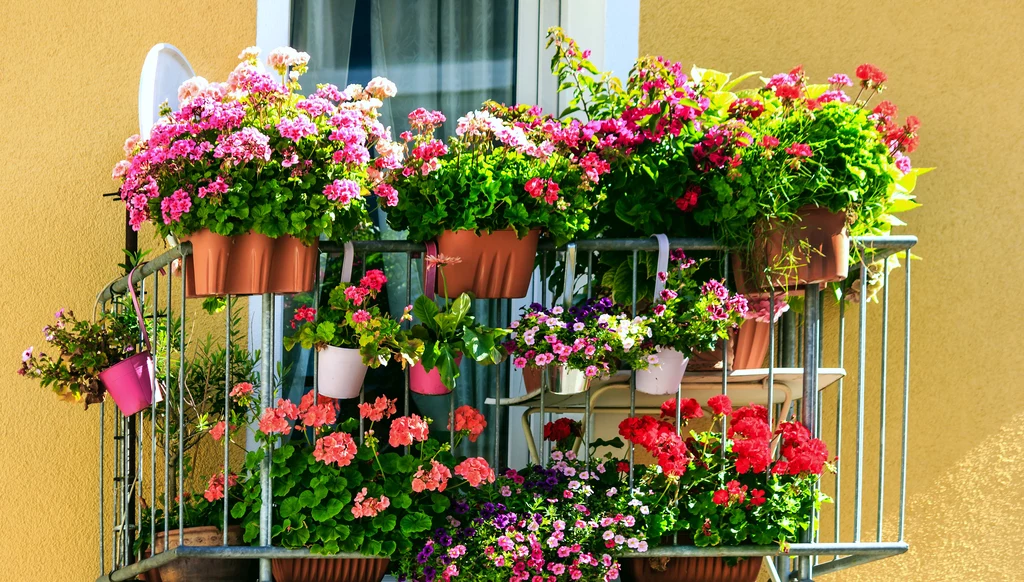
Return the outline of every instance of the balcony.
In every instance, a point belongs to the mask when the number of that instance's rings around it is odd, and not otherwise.
[[[822,479],[819,487],[835,501],[810,517],[815,525],[800,543],[792,543],[784,553],[779,546],[699,547],[681,544],[653,548],[644,557],[763,556],[773,580],[808,580],[908,551],[904,538],[910,338],[910,250],[917,241],[913,236],[855,238],[855,250],[875,249],[875,258],[899,257],[904,268],[902,285],[883,268],[883,285],[876,305],[829,300],[817,284],[806,285],[802,314],[787,313],[771,330],[766,368],[729,370],[729,342],[724,342],[721,370],[687,373],[675,396],[702,399],[717,393],[730,395],[739,403],[760,403],[769,410],[769,425],[795,416],[839,458],[836,473]],[[111,427],[100,414],[100,462],[98,474],[100,560],[98,581],[121,581],[181,559],[248,558],[260,560],[260,580],[271,581],[271,559],[321,556],[308,552],[271,546],[270,458],[263,458],[259,478],[263,487],[258,546],[229,546],[225,530],[223,546],[158,546],[150,558],[132,547],[147,526],[150,540],[162,531],[165,539],[184,540],[182,528],[171,528],[169,516],[142,524],[142,505],[157,503],[181,515],[184,501],[171,493],[184,491],[184,445],[194,427],[185,422],[185,357],[195,352],[186,330],[192,304],[186,298],[186,281],[164,273],[175,261],[188,261],[192,246],[184,242],[138,268],[131,282],[141,288],[150,323],[164,322],[168,330],[157,350],[157,377],[178,379],[177,402],[154,403],[148,413],[133,418],[117,415]],[[657,412],[663,399],[637,393],[635,373],[621,372],[579,395],[557,395],[547,388],[525,394],[519,373],[507,362],[498,365],[494,384],[483,397],[493,422],[488,426],[491,466],[504,467],[523,457],[523,441],[534,463],[546,458],[551,452],[535,419],[549,419],[553,413],[575,414],[584,419],[586,435],[610,436],[598,419]],[[651,239],[599,239],[578,241],[561,248],[541,245],[531,296],[548,305],[590,295],[593,260],[600,252],[619,251],[638,255],[659,250]],[[421,267],[423,246],[402,241],[364,241],[345,247],[331,243],[321,244],[321,266],[344,255],[386,254],[391,268],[410,275]],[[249,322],[252,335],[259,337],[259,378],[275,378],[275,331],[275,300],[263,295],[257,320]],[[97,297],[102,310],[116,309],[129,284],[127,276],[110,283]],[[232,301],[229,297],[226,322],[225,396],[231,384]],[[707,240],[670,240],[670,248],[717,253],[717,247]],[[511,322],[513,299],[484,302],[503,315],[502,326]],[[228,439],[224,439],[219,472],[226,475],[238,462],[230,456]],[[272,406],[280,388],[274,383],[260,394],[262,408]],[[407,371],[401,401],[404,411],[411,408]],[[859,277],[859,298],[869,297],[867,277]],[[631,485],[637,453],[629,446],[629,476]],[[449,414],[460,404],[454,392],[447,398]],[[550,273],[561,274],[560,297],[550,290],[559,279]],[[223,509],[225,519],[232,509],[226,496]],[[405,302],[410,304],[410,285],[404,285]],[[223,415],[229,414],[230,401],[225,397]],[[718,254],[726,276],[728,263]],[[549,274],[542,285],[540,272]]]

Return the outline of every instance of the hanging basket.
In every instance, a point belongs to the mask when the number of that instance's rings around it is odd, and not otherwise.
[[[591,378],[587,377],[583,371],[570,369],[560,366],[545,366],[545,370],[548,375],[548,389],[550,393],[564,395],[578,394],[588,391]],[[523,369],[523,376],[527,392],[531,393],[541,389],[542,372],[540,368],[528,367]]]
[[[671,349],[662,349],[657,352],[658,365],[636,372],[636,389],[640,392],[653,395],[667,395],[677,393],[689,361],[682,353]]]
[[[805,285],[815,283],[821,284],[845,280],[849,273],[849,248],[850,244],[846,213],[835,213],[823,208],[809,205],[799,208],[792,222],[771,221],[756,237],[753,251],[749,257],[732,256],[732,264],[737,292],[749,295],[757,295],[772,290],[801,290]],[[766,266],[770,273],[764,273]]]
[[[274,254],[275,241],[266,235],[252,232],[232,237],[233,243],[229,260],[225,293],[232,295],[250,295],[263,294],[269,292],[270,284],[271,265]]]
[[[503,298],[522,298],[527,294],[533,274],[540,229],[531,230],[526,237],[519,239],[515,230],[510,229],[478,234],[470,230],[458,231],[445,231],[437,239],[437,249],[440,254],[460,259],[459,263],[440,267],[443,273],[436,276],[436,294],[453,298],[464,292],[470,292],[478,299]]]
[[[359,396],[368,367],[363,362],[359,349],[328,346],[318,353],[318,392],[322,395],[338,399],[351,399]]]
[[[734,566],[727,565],[723,558],[713,557],[689,558],[649,558],[638,557],[621,559],[620,579],[625,582],[756,582],[762,563],[762,558],[750,558],[742,559]]]
[[[410,381],[409,385],[412,392],[423,395],[448,395],[451,391],[443,382],[440,375],[439,369],[435,367],[427,373],[421,362],[418,362],[410,368]],[[462,359],[462,353],[456,357],[456,366],[460,366]]]
[[[311,245],[304,245],[300,239],[293,236],[286,235],[274,240],[272,265],[270,274],[269,293],[292,294],[308,292],[313,290],[315,271],[319,256],[318,241],[314,241]]]
[[[186,282],[186,295],[190,298],[225,295],[226,291],[228,265],[232,249],[232,238],[214,233],[208,229],[203,229],[181,239],[190,242],[192,246],[192,254],[185,260]]]
[[[128,288],[142,337],[144,350],[121,361],[100,372],[99,378],[123,416],[130,416],[152,405],[155,398],[159,403],[162,395],[154,380],[154,363],[151,353],[151,346],[145,320],[132,279],[138,266],[130,271]]]
[[[380,582],[386,575],[390,560],[386,558],[301,558],[297,559],[272,559],[272,571],[275,582]]]

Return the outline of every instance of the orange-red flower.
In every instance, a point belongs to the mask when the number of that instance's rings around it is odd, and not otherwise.
[[[483,483],[493,483],[495,479],[495,475],[493,470],[485,459],[478,457],[474,458],[469,458],[455,467],[455,474],[464,477],[472,487],[478,487]]]
[[[347,433],[332,433],[317,440],[313,455],[316,460],[329,464],[333,463],[340,467],[348,466],[354,458],[357,450],[357,446],[353,438]]]
[[[485,429],[487,425],[485,418],[479,411],[471,406],[465,405],[456,409],[454,418],[455,422],[455,431],[467,435],[470,442],[475,442]],[[452,430],[451,422],[447,429]]]

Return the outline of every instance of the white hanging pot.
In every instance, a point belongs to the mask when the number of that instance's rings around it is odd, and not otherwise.
[[[349,399],[358,397],[362,387],[367,368],[363,361],[358,349],[328,346],[318,354],[318,388],[319,394],[333,398],[342,399]]]
[[[657,352],[658,364],[636,373],[636,389],[640,392],[653,395],[662,395],[675,394],[678,390],[689,360],[680,352],[670,349],[662,349]]]

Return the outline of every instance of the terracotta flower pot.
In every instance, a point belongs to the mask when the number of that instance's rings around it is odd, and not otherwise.
[[[653,366],[645,370],[638,371],[636,375],[636,391],[654,395],[669,395],[677,392],[688,365],[688,359],[680,352],[670,349],[657,351],[659,362],[657,366]]]
[[[274,253],[274,239],[258,233],[251,232],[246,234],[233,237],[233,245],[228,266],[227,278],[225,293],[233,295],[250,295],[268,293],[270,284],[271,263]]]
[[[153,361],[150,352],[146,351],[134,355],[100,372],[99,378],[121,412],[125,416],[130,416],[150,406],[154,397],[152,380],[153,376]]]
[[[258,560],[234,559],[181,558],[173,561],[157,569],[145,573],[139,577],[148,582],[238,582],[253,580],[258,576]],[[212,526],[188,528],[184,529],[184,545],[204,547],[219,546],[223,543],[222,530]],[[228,531],[228,544],[234,546],[243,544],[243,533],[240,526],[229,526]],[[178,534],[175,528],[169,532],[168,549],[178,548]],[[164,534],[162,530],[157,533],[154,542],[154,548],[163,552],[164,542]]]
[[[562,366],[547,366],[549,392],[556,394],[568,395],[586,392],[590,384],[590,380],[583,371],[568,369]],[[541,388],[541,369],[533,367],[528,367],[523,369],[524,382],[528,393],[535,392]]]
[[[798,210],[796,220],[782,224],[773,220],[756,238],[752,255],[748,260],[733,254],[732,264],[738,292],[748,294],[766,291],[773,287],[777,290],[796,290],[809,283],[827,283],[845,280],[849,272],[849,239],[846,213],[834,213],[817,206],[804,206]],[[770,275],[764,272],[766,267],[773,271]],[[786,253],[792,253],[792,258],[787,258]]]
[[[752,319],[743,321],[737,330],[730,332],[729,363],[730,370],[755,369],[763,367],[768,352],[769,342],[770,324]],[[690,359],[688,369],[695,371],[703,371],[722,370],[722,351],[720,342],[717,348],[711,351],[695,353]]]
[[[302,559],[272,559],[272,571],[275,582],[380,582],[388,571],[389,559],[385,558],[358,558],[352,559],[326,558],[320,559],[312,558]]]
[[[367,367],[363,362],[358,349],[328,346],[319,352],[318,359],[318,390],[320,394],[333,398],[342,399],[357,398],[361,390]]]
[[[208,229],[203,229],[181,239],[192,244],[192,253],[186,260],[186,293],[188,297],[205,297],[225,294],[228,266],[232,249],[232,238],[214,233]]]
[[[431,371],[427,372],[421,363],[417,362],[410,370],[410,390],[415,393],[423,395],[448,395],[451,391],[444,384],[440,375],[439,369],[435,366]],[[456,366],[460,365],[462,360],[462,353],[456,357]]]
[[[762,562],[761,558],[749,558],[740,560],[735,566],[728,566],[722,558],[702,557],[704,558],[673,558],[669,559],[649,558],[629,558],[621,559],[620,579],[625,582],[756,582]]]
[[[477,235],[474,231],[445,231],[437,239],[439,253],[449,257],[459,257],[460,263],[441,267],[437,280],[437,294],[442,296],[447,292],[448,297],[455,297],[464,292],[470,292],[478,298],[520,298],[525,296],[529,288],[535,263],[536,251],[540,230],[531,230],[525,238],[519,239],[513,229]]]
[[[290,294],[308,292],[313,289],[315,271],[317,266],[317,260],[319,256],[318,241],[314,241],[312,245],[304,245],[299,238],[286,235],[274,240],[274,244],[270,275],[269,292],[273,293]]]

